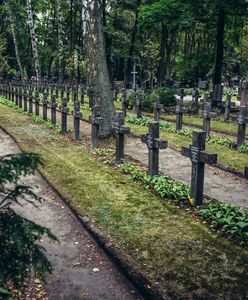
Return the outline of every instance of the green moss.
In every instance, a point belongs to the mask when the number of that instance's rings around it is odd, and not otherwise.
[[[237,299],[244,298],[247,285],[247,269],[248,257],[246,252],[241,248],[218,236],[189,214],[166,201],[161,200],[131,181],[128,177],[100,162],[80,143],[72,142],[48,129],[33,123],[29,117],[21,114],[6,106],[0,105],[0,125],[7,129],[13,135],[24,150],[41,154],[45,162],[42,172],[71,203],[80,212],[88,215],[129,257],[131,264],[139,268],[158,287],[164,295],[168,295],[175,299],[225,299],[232,295]],[[146,128],[138,127],[139,131]],[[39,130],[43,134],[38,134]]]

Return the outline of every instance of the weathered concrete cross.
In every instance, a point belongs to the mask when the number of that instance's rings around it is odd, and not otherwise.
[[[43,93],[43,98],[42,102],[43,106],[43,119],[47,121],[47,105],[48,107],[47,93]]]
[[[137,118],[141,118],[142,116],[142,98],[141,98],[142,96],[138,94],[137,96],[136,94],[135,104],[136,104],[135,106],[136,110],[136,114]]]
[[[67,133],[67,115],[69,111],[69,108],[67,106],[67,100],[65,99],[63,99],[60,107],[59,108],[61,112],[61,133],[63,134]]]
[[[160,113],[161,111],[164,107],[164,105],[160,103],[161,100],[159,96],[158,97],[157,95],[156,100],[153,106],[154,108],[154,121],[156,122],[160,122]]]
[[[33,112],[33,93],[31,88],[29,91],[29,113],[32,114]]]
[[[200,93],[199,93],[198,89],[196,89],[193,94],[192,96],[191,107],[190,109],[193,114],[198,114],[199,108],[200,107],[199,102]]]
[[[211,117],[216,117],[217,115],[216,113],[212,112],[211,111],[212,104],[206,100],[210,99],[205,96],[204,107],[203,111],[198,113],[203,116],[203,130],[206,134],[206,138],[208,138],[210,134],[210,129]]]
[[[177,99],[176,114],[176,130],[180,130],[182,129],[183,117],[183,100],[181,99]]]
[[[127,99],[127,95],[125,90],[124,90],[121,98],[122,104],[122,109],[124,116],[125,117],[126,117],[129,104],[129,100]]]
[[[57,105],[55,95],[51,95],[51,100],[50,104],[51,112],[51,123],[55,125],[56,123],[56,111]]]
[[[77,101],[75,101],[74,104],[74,110],[72,111],[74,127],[73,130],[73,139],[75,140],[79,140],[80,138],[80,118],[81,120],[83,116],[81,112],[80,111],[80,103]]]
[[[182,155],[190,158],[192,162],[191,186],[191,196],[194,200],[195,205],[200,206],[203,200],[204,178],[204,172],[205,164],[209,164],[211,165],[217,163],[217,154],[212,153],[205,151],[206,132],[193,132],[193,144],[188,147],[182,147]]]
[[[138,73],[136,70],[136,64],[134,64],[133,67],[133,71],[131,73],[133,76],[133,87],[132,87],[135,92],[136,88],[136,76]]]
[[[23,97],[22,93],[22,89],[23,88],[19,87],[19,104],[18,102],[19,108],[22,108],[22,95]]]
[[[115,135],[116,139],[116,162],[118,163],[122,163],[124,160],[124,146],[125,134],[131,133],[130,132],[130,128],[125,126],[124,125],[125,121],[123,112],[118,112],[120,113],[117,113],[116,121],[114,122],[113,123],[113,131]]]
[[[23,94],[24,94],[23,98],[24,106],[24,112],[27,112],[28,108],[27,104],[28,98],[27,91],[25,87]]]
[[[240,107],[240,111],[238,117],[234,116],[231,116],[231,118],[234,122],[236,119],[236,122],[238,125],[237,141],[237,145],[239,146],[243,144],[245,141],[246,125],[248,122],[247,112],[247,108],[245,107]]]
[[[39,104],[40,102],[39,93],[37,90],[35,93],[35,114],[39,116],[39,108],[40,108]]]
[[[166,149],[167,147],[167,141],[166,141],[159,139],[159,123],[157,122],[151,122],[149,125],[149,132],[144,135],[141,136],[141,141],[147,145],[148,149],[148,172],[150,176],[158,175],[159,171],[159,149]]]
[[[100,125],[103,121],[103,119],[100,115],[100,106],[98,105],[94,105],[92,108],[92,114],[89,118],[90,123],[92,124],[91,137],[91,148],[93,149],[97,148],[98,144],[99,130]]]

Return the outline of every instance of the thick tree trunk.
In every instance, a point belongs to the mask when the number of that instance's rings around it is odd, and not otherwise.
[[[31,38],[32,49],[34,62],[35,67],[36,77],[37,83],[39,83],[41,78],[41,70],[40,65],[38,52],[37,45],[37,41],[36,37],[32,11],[31,0],[26,0],[26,4],[28,20],[28,24]]]
[[[11,9],[10,6],[8,11],[9,13],[9,17],[10,23],[12,34],[15,50],[16,57],[19,70],[22,83],[23,81],[24,83],[24,72],[20,57],[18,43],[16,36],[15,28],[15,24]]]
[[[59,61],[59,79],[60,83],[62,83],[64,78],[64,52],[63,33],[63,20],[61,12],[61,0],[56,0],[55,4],[56,6],[56,16],[58,32],[58,43]]]
[[[100,131],[99,133],[101,138],[109,136],[111,133],[112,127],[112,123],[115,119],[115,110],[113,100],[113,95],[111,90],[111,86],[107,64],[105,38],[103,28],[103,5],[102,0],[89,0],[87,7],[87,28],[85,52],[86,56],[87,74],[89,87],[92,92],[93,90],[93,96],[96,103],[100,105],[100,111],[103,122],[100,127]]]

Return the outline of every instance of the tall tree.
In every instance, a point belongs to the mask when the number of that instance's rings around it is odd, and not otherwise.
[[[39,83],[41,78],[41,71],[39,58],[37,44],[37,40],[36,36],[32,9],[31,0],[26,0],[27,17],[28,17],[27,21],[29,29],[31,40],[33,56],[35,69],[37,83]]]
[[[64,51],[63,32],[63,21],[61,9],[61,0],[57,0],[55,1],[56,11],[56,16],[58,32],[58,44],[59,62],[59,81],[62,82],[63,82],[64,76]]]
[[[15,22],[12,12],[12,10],[11,5],[10,0],[7,5],[8,12],[9,16],[9,18],[11,29],[14,45],[16,57],[17,62],[20,74],[21,80],[23,83],[24,79],[24,72],[20,56],[19,52],[19,48],[17,39],[16,35]]]
[[[113,97],[107,64],[106,51],[105,37],[103,29],[103,4],[102,0],[88,0],[87,11],[86,44],[85,50],[86,54],[87,77],[90,90],[93,92],[95,102],[100,105],[101,118],[103,118],[103,122],[100,128],[100,137],[108,137],[111,133],[112,127],[112,123],[115,118],[115,110],[113,101]]]

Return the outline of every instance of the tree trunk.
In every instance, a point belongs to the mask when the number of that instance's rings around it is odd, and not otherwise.
[[[62,83],[64,78],[64,52],[63,33],[63,20],[61,12],[61,0],[56,0],[55,4],[56,8],[56,14],[58,33],[58,43],[59,61],[59,82]]]
[[[130,84],[131,80],[131,75],[133,60],[133,55],[135,47],[136,38],[138,26],[138,20],[139,12],[139,8],[141,4],[141,0],[137,0],[137,5],[135,15],[135,22],[132,33],[130,42],[129,51],[128,57],[125,70],[125,77],[124,79],[126,88]]]
[[[218,17],[217,32],[216,43],[217,41],[216,50],[216,55],[215,70],[213,83],[214,83],[212,107],[214,107],[218,106],[218,103],[222,101],[222,88],[221,84],[222,76],[222,67],[223,63],[224,47],[224,38],[225,18],[225,13],[224,9],[221,7],[219,8]]]
[[[93,96],[96,103],[99,104],[100,108],[101,117],[103,118],[103,122],[100,127],[99,137],[103,138],[110,135],[112,130],[112,123],[115,119],[115,110],[113,100],[113,95],[111,90],[111,86],[107,64],[106,54],[106,50],[105,37],[103,29],[103,5],[102,0],[89,0],[87,7],[87,25],[86,44],[85,48],[87,72],[88,82],[90,90],[93,92]]]
[[[162,23],[162,30],[160,48],[160,56],[159,54],[160,59],[158,69],[157,75],[158,81],[158,85],[161,86],[162,86],[163,81],[165,72],[165,56],[166,44],[168,44],[168,29],[166,25]]]
[[[27,14],[28,20],[27,20],[29,28],[31,39],[32,49],[34,62],[36,75],[36,79],[37,83],[39,83],[41,78],[41,70],[40,65],[38,52],[37,45],[37,41],[36,37],[32,11],[31,0],[26,0],[26,4]]]
[[[20,57],[19,52],[18,42],[17,41],[15,29],[15,25],[12,13],[10,6],[8,10],[9,13],[9,17],[10,23],[12,34],[15,50],[16,57],[19,70],[22,83],[23,81],[24,83],[24,72]]]
[[[222,74],[223,57],[224,51],[224,37],[225,17],[225,12],[223,8],[220,8],[218,14],[217,34],[216,40],[217,44],[216,49],[216,58],[215,67],[214,80],[214,84],[221,84]]]

